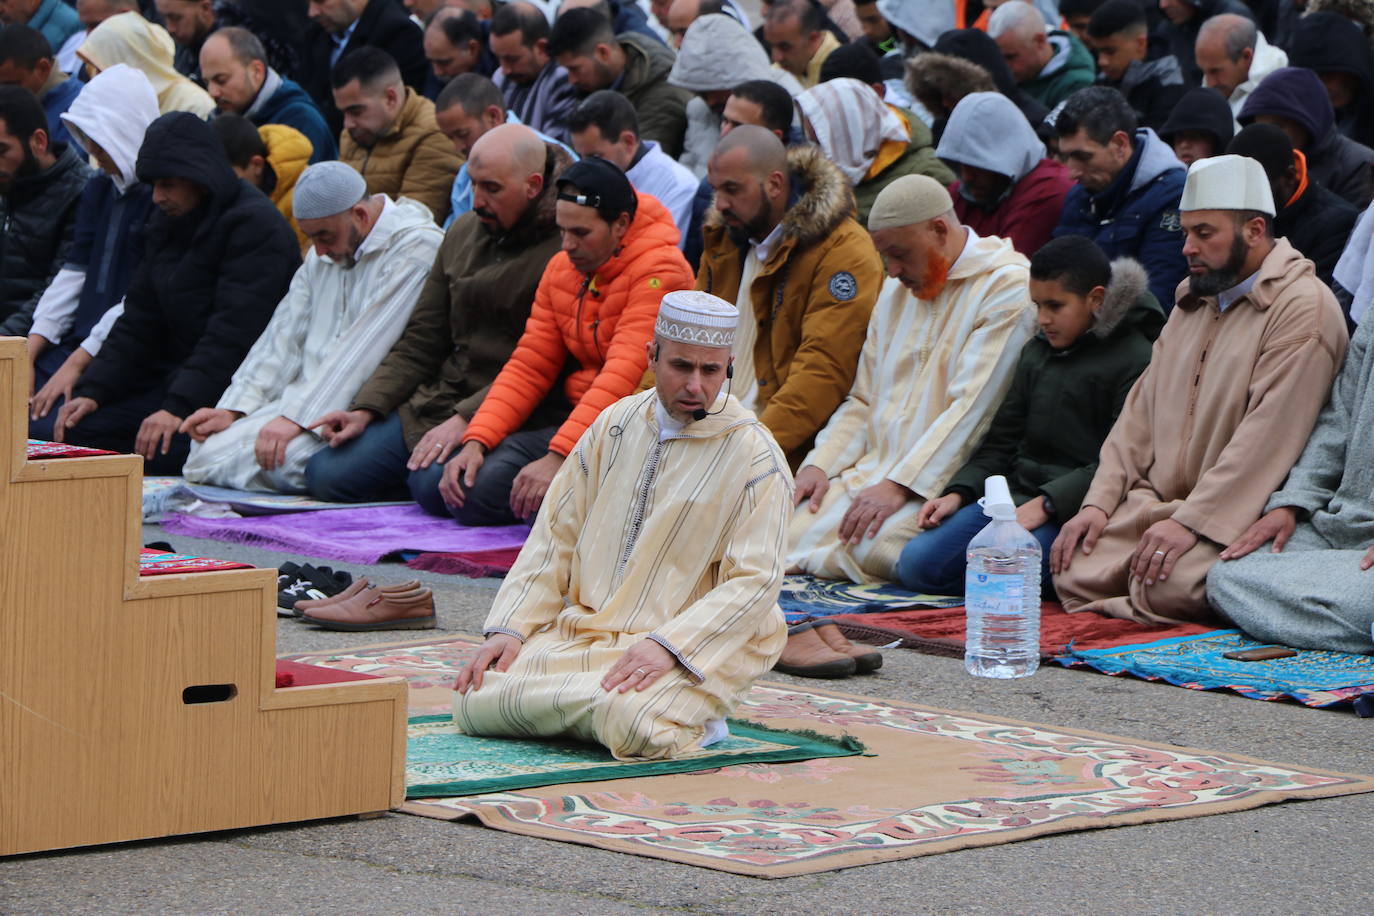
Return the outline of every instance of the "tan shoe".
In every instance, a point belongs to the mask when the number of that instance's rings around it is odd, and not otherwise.
[[[302,599],[294,603],[292,610],[293,616],[300,618],[305,612],[347,600],[365,589],[369,588],[370,584],[366,578],[359,576],[348,588],[336,595],[320,599]]]
[[[362,591],[346,601],[315,609],[302,616],[302,620],[326,629],[348,631],[361,631],[391,629],[428,629],[437,626],[433,594],[428,588],[413,594],[396,595],[374,590]]]
[[[801,632],[789,635],[783,652],[773,670],[801,677],[820,678],[843,678],[854,674],[857,669],[855,660],[830,648],[821,638],[813,627]]]
[[[863,674],[870,673],[882,667],[883,657],[881,653],[871,646],[856,645],[845,637],[838,626],[834,622],[817,623],[814,629],[826,645],[833,650],[854,660],[856,664],[856,673]]]

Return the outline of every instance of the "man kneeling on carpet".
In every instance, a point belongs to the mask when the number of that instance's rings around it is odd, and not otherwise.
[[[307,461],[327,443],[308,428],[315,419],[347,405],[403,332],[443,237],[427,209],[406,198],[394,202],[384,194],[368,195],[362,175],[344,163],[333,161],[309,166],[297,182],[293,198],[293,214],[315,250],[296,272],[289,290],[215,406],[202,408],[187,417],[179,429],[194,439],[183,473],[188,481],[242,489],[305,493]]]
[[[673,757],[724,737],[724,721],[753,683],[776,662],[787,636],[778,604],[792,487],[787,461],[768,431],[727,392],[723,396],[738,315],[736,307],[704,292],[682,291],[665,295],[647,350],[656,388],[618,401],[601,412],[555,475],[528,540],[484,624],[487,640],[456,682],[454,721],[469,734],[520,737],[567,735],[603,744],[619,759]]]

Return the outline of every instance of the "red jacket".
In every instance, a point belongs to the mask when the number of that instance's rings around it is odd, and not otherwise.
[[[617,253],[589,277],[575,268],[562,250],[547,263],[523,334],[470,423],[462,441],[478,441],[490,451],[521,426],[554,385],[569,357],[579,366],[568,376],[564,388],[573,411],[552,439],[549,450],[567,456],[580,436],[604,408],[635,391],[647,367],[645,344],[651,338],[661,298],[669,291],[693,288],[695,276],[677,246],[679,233],[668,210],[654,197],[640,193],[636,214]]]
[[[1059,222],[1065,198],[1073,184],[1065,166],[1055,159],[1045,158],[1013,187],[1009,196],[991,211],[968,201],[958,194],[961,182],[955,181],[949,189],[955,205],[954,209],[960,221],[980,236],[997,236],[1010,240],[1017,251],[1029,258],[1050,239]]]

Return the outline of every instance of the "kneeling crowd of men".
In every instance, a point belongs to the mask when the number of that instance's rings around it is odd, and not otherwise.
[[[1003,474],[1043,555],[1042,595],[1066,608],[1144,621],[1221,623],[1290,646],[1374,654],[1374,487],[1367,478],[1374,361],[1365,313],[1374,294],[1370,197],[1373,86],[1312,57],[1314,43],[1347,35],[1321,11],[1282,25],[1284,51],[1244,14],[1151,20],[1136,0],[1062,1],[1063,30],[1021,0],[936,30],[904,0],[776,0],[756,36],[732,2],[679,0],[660,11],[670,48],[636,4],[565,2],[555,14],[528,3],[435,5],[421,29],[393,0],[311,2],[314,25],[299,49],[250,16],[226,19],[190,0],[158,0],[169,33],[130,9],[63,36],[13,21],[0,31],[0,88],[0,334],[27,334],[33,373],[30,436],[143,455],[147,473],[341,502],[406,499],[465,526],[532,523],[533,532],[486,622],[487,642],[460,679],[456,720],[474,734],[579,735],[626,757],[671,756],[721,738],[731,709],[766,670],[839,678],[881,662],[822,621],[786,628],[776,602],[785,572],[962,595],[966,546],[986,521],[975,501],[987,476]],[[386,629],[386,614],[360,605],[345,628]]]

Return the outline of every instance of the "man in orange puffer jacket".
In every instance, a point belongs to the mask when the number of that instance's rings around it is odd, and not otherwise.
[[[646,351],[663,294],[693,288],[694,274],[676,245],[680,236],[669,211],[654,197],[636,193],[620,168],[601,158],[587,158],[573,165],[559,178],[556,220],[562,236],[562,248],[545,269],[522,337],[466,429],[461,450],[446,463],[439,490],[452,515],[464,525],[506,524],[533,518],[556,471],[584,431],[606,407],[635,391],[648,365]],[[561,378],[572,412],[560,427],[516,432]]]

